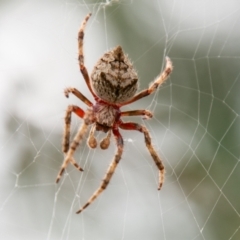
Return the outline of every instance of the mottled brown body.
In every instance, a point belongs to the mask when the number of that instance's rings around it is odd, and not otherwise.
[[[132,103],[155,92],[162,83],[167,79],[173,68],[170,58],[166,57],[166,65],[163,71],[149,87],[136,94],[138,87],[138,77],[136,72],[126,54],[124,54],[122,48],[118,46],[112,50],[104,54],[98,61],[93,70],[90,78],[84,63],[83,44],[84,32],[86,24],[91,15],[89,13],[85,18],[80,28],[78,35],[78,57],[80,70],[89,89],[95,100],[94,104],[75,88],[67,88],[64,93],[67,98],[70,92],[88,106],[86,111],[75,105],[69,105],[66,111],[65,120],[65,124],[63,140],[63,150],[65,158],[56,180],[57,183],[63,174],[69,162],[80,171],[84,170],[78,165],[73,156],[76,149],[83,140],[89,126],[92,125],[87,142],[90,148],[97,148],[97,140],[94,135],[95,131],[102,131],[107,134],[100,142],[101,149],[108,149],[110,142],[111,134],[114,136],[117,148],[115,155],[100,186],[92,195],[87,202],[77,213],[81,212],[93,202],[107,187],[121,158],[123,151],[124,142],[119,129],[128,130],[134,130],[143,134],[146,146],[156,165],[159,171],[159,184],[158,189],[160,190],[163,184],[165,171],[163,163],[152,144],[149,132],[145,126],[132,122],[124,122],[121,117],[130,116],[141,116],[145,119],[150,119],[154,115],[149,111],[144,109],[127,111],[121,112],[120,108],[125,105]],[[73,140],[70,145],[70,132],[71,118],[72,112],[84,120]]]
[[[138,88],[138,77],[136,72],[132,64],[128,58],[123,52],[122,47],[118,46],[110,51],[106,53],[99,59],[92,72],[91,76],[92,82],[92,86],[97,96],[103,100],[109,103],[115,104],[119,104],[125,102],[129,99],[133,97],[136,92]]]
[[[96,103],[93,108],[95,113],[96,121],[98,123],[101,125],[108,127],[112,127],[115,121],[119,119],[120,115],[120,111],[118,107],[116,106],[109,105],[104,103]]]

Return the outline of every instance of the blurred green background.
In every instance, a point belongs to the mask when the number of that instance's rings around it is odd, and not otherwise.
[[[160,0],[84,1],[80,0],[22,1],[0,1],[0,69],[1,93],[0,148],[1,152],[0,211],[0,239],[131,239],[211,240],[240,239],[240,168],[239,164],[240,126],[239,110],[240,68],[240,2],[232,0],[209,1],[185,0],[174,1]],[[84,104],[71,96],[69,100],[64,97],[63,89],[69,86],[77,88],[91,100],[93,100],[79,71],[77,60],[77,32],[82,21],[88,12],[94,13],[87,25],[84,48],[86,65],[90,73],[98,58],[106,51],[120,44],[132,61],[139,74],[140,88],[147,88],[164,67],[166,55],[173,60],[174,70],[169,79],[156,93],[124,108],[125,110],[148,109],[154,113],[154,118],[147,121],[138,117],[130,119],[145,125],[150,131],[154,145],[163,160],[167,173],[162,191],[157,191],[158,172],[144,144],[143,136],[137,132],[122,132],[125,143],[124,156],[107,190],[88,208],[80,215],[74,214],[87,200],[99,185],[114,154],[115,149],[114,140],[108,150],[89,150],[85,142],[74,156],[85,171],[81,174],[70,165],[60,183],[56,185],[55,180],[63,159],[61,148],[61,141],[65,110],[68,104],[77,104],[83,108]],[[71,133],[74,135],[81,121],[74,116]],[[103,137],[104,133],[97,133],[98,140]]]

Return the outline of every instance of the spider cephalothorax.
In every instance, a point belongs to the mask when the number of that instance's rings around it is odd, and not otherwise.
[[[97,123],[104,126],[111,128],[113,126],[114,122],[118,121],[120,116],[120,111],[118,106],[109,105],[103,102],[98,102],[93,106],[93,110],[95,114],[96,120]]]
[[[86,111],[75,105],[69,105],[66,111],[65,120],[65,124],[63,140],[63,150],[65,158],[56,180],[58,182],[67,166],[71,162],[79,171],[84,171],[77,163],[73,157],[74,152],[83,139],[87,132],[88,127],[92,124],[88,139],[88,146],[92,148],[97,148],[97,141],[94,135],[95,131],[102,131],[108,134],[101,141],[99,146],[103,149],[107,149],[110,143],[111,132],[116,140],[117,150],[112,162],[109,167],[101,185],[93,194],[88,201],[77,213],[79,213],[92,203],[107,186],[122,156],[124,142],[118,128],[126,130],[135,130],[143,133],[146,146],[154,161],[159,170],[159,190],[161,189],[164,179],[164,165],[152,145],[150,135],[145,126],[132,122],[123,122],[121,118],[125,116],[142,116],[146,119],[153,117],[151,112],[147,110],[120,111],[120,107],[129,104],[149,95],[155,91],[167,78],[171,72],[173,67],[170,59],[166,56],[166,65],[164,70],[148,88],[135,95],[138,88],[138,76],[127,56],[123,52],[122,48],[118,46],[112,50],[104,54],[98,61],[93,70],[90,78],[87,70],[84,64],[83,45],[84,30],[87,22],[91,14],[88,14],[82,24],[78,34],[79,66],[86,83],[95,100],[94,104],[75,88],[69,88],[65,89],[65,96],[68,97],[71,92],[88,106]],[[74,113],[84,120],[70,145],[70,136],[71,114]]]

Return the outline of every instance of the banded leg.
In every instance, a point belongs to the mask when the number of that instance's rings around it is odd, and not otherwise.
[[[63,153],[65,153],[66,154],[69,148],[70,136],[71,119],[71,115],[73,111],[78,117],[83,118],[85,114],[85,113],[82,109],[75,105],[69,105],[66,111],[65,118],[65,124],[63,137],[62,148]]]
[[[159,170],[159,185],[158,190],[160,190],[163,184],[164,180],[165,171],[164,166],[162,161],[153,147],[152,142],[151,144],[151,139],[148,129],[143,126],[139,124],[131,122],[125,122],[127,123],[122,123],[118,126],[121,128],[127,130],[136,130],[142,132],[144,135],[146,146],[148,149],[153,159]]]
[[[92,89],[88,72],[84,64],[84,56],[83,47],[84,33],[87,22],[91,15],[91,13],[89,13],[85,18],[81,25],[80,29],[78,33],[78,58],[80,70],[90,91],[95,98],[96,96],[96,95]]]
[[[62,149],[65,155],[65,159],[58,174],[56,181],[56,183],[58,183],[61,177],[69,162],[71,162],[79,171],[83,171],[83,170],[77,163],[74,159],[73,157],[70,157],[74,152],[77,146],[75,141],[79,141],[77,135],[76,136],[73,141],[71,145],[70,146],[70,150],[69,147],[70,137],[71,117],[72,112],[73,112],[78,116],[81,118],[84,118],[85,114],[85,113],[82,109],[75,105],[69,105],[66,111],[65,120],[64,134],[63,137]],[[85,130],[84,125],[82,125],[82,131],[81,129],[78,131],[82,133],[80,134],[84,134]]]
[[[149,88],[144,90],[140,92],[131,99],[129,101],[125,102],[122,104],[120,105],[123,106],[129,104],[138,100],[151,94],[156,91],[156,90],[168,77],[172,71],[173,69],[172,63],[169,57],[166,57],[166,65],[164,70],[163,71],[157,78],[149,87]]]
[[[80,213],[92,203],[106,188],[108,185],[119,162],[121,158],[123,150],[123,140],[121,135],[120,134],[118,129],[114,127],[113,132],[114,136],[116,140],[117,147],[117,151],[111,164],[108,169],[106,174],[101,185],[100,186],[94,193],[87,202],[80,210],[75,213],[79,214]]]
[[[71,93],[81,100],[83,102],[90,107],[93,106],[93,103],[89,100],[80,92],[75,88],[68,87],[70,88],[66,88],[64,91],[64,93],[67,98],[69,97],[69,93]]]
[[[79,129],[71,144],[69,149],[66,155],[63,163],[57,177],[56,182],[57,183],[58,183],[66,168],[69,163],[73,164],[73,166],[77,168],[79,171],[83,171],[83,170],[77,163],[73,157],[73,155],[76,150],[76,149],[83,139],[87,131],[88,126],[84,121],[80,128]]]
[[[121,117],[126,116],[143,116],[144,119],[149,119],[153,117],[153,115],[150,111],[146,110],[131,110],[133,111],[129,111],[121,112]]]

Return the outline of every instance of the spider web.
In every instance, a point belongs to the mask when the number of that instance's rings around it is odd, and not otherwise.
[[[2,239],[146,239],[236,240],[240,238],[240,206],[239,175],[240,115],[239,103],[240,75],[240,47],[239,43],[240,13],[240,5],[238,1],[156,0],[150,1],[138,0],[100,1],[74,0],[50,1],[24,1],[15,1],[1,2],[0,27],[1,130],[0,141],[1,158],[0,205],[0,235]],[[77,104],[85,109],[85,105],[73,97],[69,99],[64,98],[63,89],[68,86],[76,87],[90,99],[92,98],[79,71],[77,61],[77,30],[88,11],[93,13],[86,30],[85,47],[86,65],[90,72],[99,57],[107,50],[120,44],[132,60],[139,74],[141,90],[146,88],[164,66],[164,56],[168,55],[173,60],[174,70],[168,81],[153,95],[125,107],[126,110],[147,109],[154,113],[154,119],[147,121],[138,117],[130,119],[145,125],[150,131],[154,145],[164,162],[167,171],[164,185],[162,191],[157,191],[158,172],[144,144],[143,136],[137,132],[122,131],[125,144],[123,157],[108,188],[95,202],[79,215],[74,214],[88,199],[99,185],[115,152],[114,140],[108,150],[89,150],[85,142],[74,155],[85,172],[80,173],[70,165],[58,186],[54,183],[63,159],[61,148],[61,141],[65,110],[68,104]],[[75,133],[81,121],[74,117],[71,132]],[[98,140],[103,137],[104,133],[97,133]]]

